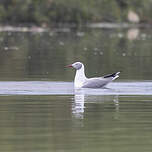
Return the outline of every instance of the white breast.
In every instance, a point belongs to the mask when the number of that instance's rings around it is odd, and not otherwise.
[[[77,70],[76,73],[74,81],[74,86],[77,88],[81,88],[82,87],[84,83],[87,79],[84,72],[84,66],[82,65],[81,69]]]

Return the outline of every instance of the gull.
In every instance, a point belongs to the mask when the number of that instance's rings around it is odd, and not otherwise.
[[[119,73],[121,72],[118,72],[111,74],[100,77],[88,78],[85,76],[85,71],[83,63],[79,62],[75,62],[75,63],[69,65],[66,67],[71,67],[77,70],[76,71],[76,72],[74,80],[74,87],[77,88],[101,88],[105,86],[109,83],[113,81],[114,80],[119,77]]]

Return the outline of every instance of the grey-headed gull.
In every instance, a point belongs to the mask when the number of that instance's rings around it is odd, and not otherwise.
[[[77,88],[101,88],[108,84],[110,82],[114,80],[119,77],[119,73],[121,72],[117,72],[112,74],[106,75],[102,77],[87,78],[85,75],[84,67],[83,63],[79,62],[75,62],[75,63],[69,65],[66,67],[72,67],[76,69],[76,73],[74,81],[74,87]]]

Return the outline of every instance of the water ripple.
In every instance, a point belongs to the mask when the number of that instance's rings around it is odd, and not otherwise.
[[[150,81],[143,82],[145,81],[139,82],[115,82],[111,83],[106,87],[108,88],[96,89],[86,89],[88,88],[82,89],[74,89],[73,82],[66,82],[38,81],[1,81],[0,84],[0,95],[71,95],[76,94],[95,95],[152,95],[152,82]]]

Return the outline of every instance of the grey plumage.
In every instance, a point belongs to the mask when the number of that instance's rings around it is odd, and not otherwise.
[[[89,78],[84,82],[83,87],[84,88],[101,88],[106,85],[110,82],[119,77],[119,75],[117,75],[121,72],[116,72],[118,73],[114,73],[112,74],[106,75],[102,77]]]
[[[84,67],[84,65],[80,62],[76,62],[72,64],[67,67],[72,67],[76,69],[76,73],[74,81],[74,86],[77,88],[101,88],[108,84],[109,83],[119,77],[119,73],[121,72],[117,72],[112,74],[106,75],[102,77],[88,78],[85,76]]]

